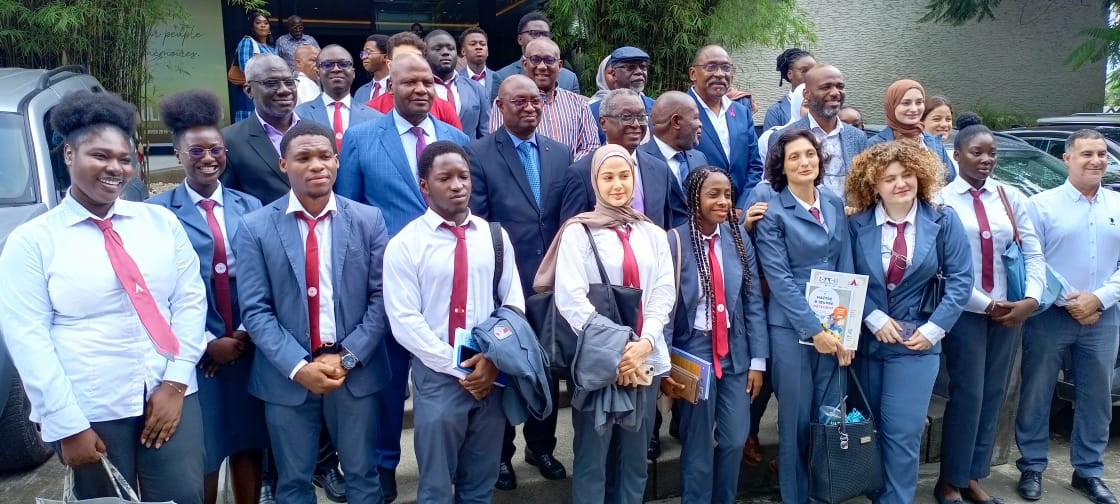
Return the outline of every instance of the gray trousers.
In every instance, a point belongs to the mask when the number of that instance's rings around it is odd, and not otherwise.
[[[482,504],[491,502],[498,471],[506,422],[502,406],[502,389],[495,386],[483,400],[475,400],[455,377],[432,370],[415,359],[412,366],[414,417],[414,447],[420,474],[417,502],[427,504]]]
[[[206,461],[201,410],[196,393],[184,397],[180,422],[171,439],[159,448],[148,448],[139,443],[146,419],[142,416],[91,423],[91,427],[101,438],[107,449],[109,459],[145,501],[174,501],[178,504],[201,504],[203,499],[203,480]],[[116,497],[117,493],[111,480],[100,463],[75,467],[75,496],[79,499],[90,499],[98,497]],[[57,442],[54,448],[62,455]]]
[[[709,398],[695,405],[683,400],[676,401],[681,415],[680,430],[682,449],[680,467],[682,494],[681,502],[687,504],[734,503],[736,495],[743,450],[750,428],[750,399],[746,390],[747,372],[735,374],[727,372],[718,380],[713,373]],[[731,360],[725,357],[722,362],[724,369],[730,369]]]
[[[572,504],[608,503],[613,504],[640,504],[643,500],[647,476],[647,462],[646,455],[653,425],[649,419],[653,417],[652,410],[656,408],[657,387],[646,386],[639,389],[646,395],[644,404],[647,410],[640,413],[642,420],[639,431],[629,431],[614,425],[601,434],[595,430],[595,414],[593,410],[583,411],[572,409],[572,418],[574,429],[574,457],[572,492]]]

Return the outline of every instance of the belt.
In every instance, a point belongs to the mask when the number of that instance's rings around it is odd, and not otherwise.
[[[313,358],[321,355],[328,354],[337,354],[341,352],[342,347],[334,342],[328,343],[322,343],[319,349],[314,351],[312,354]]]

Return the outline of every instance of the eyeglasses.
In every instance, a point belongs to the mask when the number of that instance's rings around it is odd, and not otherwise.
[[[729,63],[718,64],[716,63],[708,63],[703,65],[692,65],[692,67],[698,68],[702,68],[706,72],[710,73],[714,73],[717,71],[721,71],[724,73],[730,74],[735,72],[735,66]]]
[[[275,90],[279,88],[281,84],[290,89],[295,89],[296,81],[294,78],[287,78],[283,79],[276,79],[254,80],[247,81],[260,84],[263,88],[270,90]]]
[[[518,33],[520,34],[518,35],[527,34],[532,38],[539,38],[543,37],[547,38],[551,38],[553,32],[546,30],[526,30]]]
[[[345,70],[353,68],[353,62],[344,60],[335,60],[333,61],[324,61],[319,63],[320,68],[329,72],[337,68],[341,70]]]
[[[554,65],[560,61],[560,59],[549,56],[531,56],[526,58],[532,66],[538,66],[542,63],[550,67]]]
[[[370,56],[380,56],[384,54],[383,52],[372,50],[366,50],[364,49],[360,51],[359,55],[361,59],[366,58]]]
[[[191,147],[185,150],[186,152],[192,160],[198,160],[204,158],[206,153],[209,153],[214,159],[227,153],[228,149],[223,146],[215,146],[208,149],[200,147]],[[176,150],[177,154],[180,151]]]
[[[541,97],[534,97],[532,98],[520,98],[514,99],[509,102],[517,108],[520,109],[525,107],[530,104],[535,107],[539,107],[542,105],[543,101]]]
[[[620,68],[625,71],[629,73],[634,73],[638,71],[648,71],[648,63],[643,62],[641,63],[618,63],[612,66],[616,68]]]
[[[649,115],[644,113],[639,114],[633,114],[611,115],[603,115],[603,117],[613,118],[618,120],[623,124],[633,124],[635,125],[643,123],[648,123]]]

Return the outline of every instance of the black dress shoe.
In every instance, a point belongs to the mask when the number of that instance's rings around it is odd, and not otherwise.
[[[515,489],[517,486],[517,481],[515,473],[510,462],[504,462],[504,461],[499,464],[498,478],[494,486],[496,489],[506,491]]]
[[[398,494],[395,476],[395,468],[387,468],[378,466],[377,470],[385,504],[391,503],[397,498]]]
[[[315,485],[323,489],[327,498],[333,502],[340,503],[347,503],[346,488],[344,479],[338,468],[332,468],[327,470],[317,472],[313,476],[312,480]]]
[[[1024,471],[1021,474],[1017,487],[1018,494],[1023,498],[1030,501],[1034,501],[1039,500],[1042,496],[1042,476],[1041,472],[1033,471]]]
[[[1117,504],[1117,500],[1113,494],[1107,487],[1100,478],[1095,477],[1083,478],[1074,473],[1071,483],[1071,487],[1085,495],[1091,501],[1097,504]]]
[[[524,458],[526,463],[537,467],[541,475],[548,480],[561,480],[566,478],[566,470],[564,466],[549,453],[545,453],[538,455],[527,449],[526,448]]]
[[[266,481],[261,488],[261,492],[259,500],[259,504],[277,504],[275,498],[272,486]]]
[[[647,450],[647,459],[651,461],[655,461],[660,456],[662,452],[660,442],[657,437],[650,438],[649,444]]]

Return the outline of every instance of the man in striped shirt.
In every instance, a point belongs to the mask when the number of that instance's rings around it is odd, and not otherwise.
[[[536,132],[568,146],[574,161],[591,154],[600,144],[598,136],[598,127],[586,101],[582,96],[558,87],[557,83],[562,65],[559,48],[555,42],[547,38],[538,38],[526,43],[522,60],[526,75],[533,80],[541,91],[543,100],[540,123]],[[500,125],[501,114],[495,103],[492,107],[490,118],[490,131],[496,131]]]

